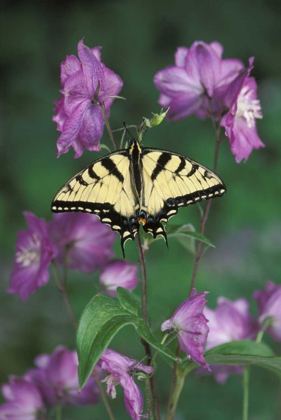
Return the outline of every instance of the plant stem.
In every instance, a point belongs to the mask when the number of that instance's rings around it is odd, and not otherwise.
[[[173,397],[175,389],[175,386],[177,378],[177,368],[178,366],[177,362],[174,362],[171,384],[170,389],[168,403],[166,420],[168,420],[170,419],[170,415]],[[180,348],[178,344],[176,352],[177,357],[179,357],[180,352]]]
[[[183,374],[179,374],[179,372],[177,372],[176,377],[176,382],[172,398],[172,400],[169,412],[167,414],[167,420],[173,420],[175,415],[176,410],[179,398],[184,385],[185,379],[185,375]]]
[[[202,254],[202,246],[203,242],[199,241],[197,248],[194,267],[193,272],[192,279],[189,292],[191,294],[192,289],[194,288],[196,277],[198,270]],[[213,169],[215,173],[217,170],[218,162],[219,150],[221,141],[220,134],[220,125],[214,121],[214,118],[212,118],[213,124],[215,128],[216,138],[216,143],[214,161],[214,165]],[[209,200],[206,206],[205,211],[201,220],[201,224],[200,233],[202,235],[204,235],[206,224],[208,217],[212,201],[213,200]]]
[[[244,367],[243,382],[243,420],[248,420],[249,402],[249,380],[250,368],[248,367]]]
[[[114,420],[114,417],[112,412],[107,398],[100,380],[96,371],[97,370],[93,370],[93,375],[97,384],[98,387],[101,394],[102,399],[105,407],[107,411],[109,419],[112,420]]]
[[[104,103],[101,103],[100,105],[103,115],[103,116],[105,123],[107,129],[111,140],[114,148],[116,150],[118,149],[114,139],[113,133],[107,116],[105,107]]]
[[[141,266],[142,280],[142,314],[144,319],[148,322],[147,298],[147,284],[146,269],[144,257],[144,253],[142,247],[140,237],[138,232],[135,238],[137,238],[137,242],[139,257],[139,262]],[[157,420],[161,420],[161,418],[158,400],[156,390],[154,375],[150,376],[150,382],[152,393],[153,402],[154,406],[155,416]],[[142,339],[141,341],[144,347],[149,363],[152,359],[151,347],[146,341]]]
[[[67,261],[65,257],[64,267],[64,271],[63,269],[64,276],[62,280],[61,279],[59,271],[55,263],[53,261],[52,263],[54,270],[55,276],[59,291],[62,293],[68,312],[73,326],[75,331],[77,331],[77,327],[78,325],[72,308],[69,300],[68,295],[64,286],[67,282],[67,270],[66,263]],[[100,380],[96,371],[93,369],[93,375],[95,378],[98,387],[105,407],[110,420],[115,420],[113,414],[111,410],[104,390]]]
[[[61,420],[62,418],[62,408],[61,399],[58,399],[57,405],[56,408],[56,420]]]
[[[61,281],[59,272],[57,267],[55,263],[53,261],[52,263],[56,279],[58,286],[58,288],[63,297],[65,304],[71,320],[73,326],[76,331],[77,329],[77,322],[75,318],[75,316],[70,303],[68,295],[66,289],[64,285],[66,282],[66,277]],[[64,273],[66,273],[66,269],[64,267]]]
[[[145,385],[146,399],[148,415],[149,420],[153,420],[152,410],[151,403],[150,386],[149,378],[146,378],[145,381]]]

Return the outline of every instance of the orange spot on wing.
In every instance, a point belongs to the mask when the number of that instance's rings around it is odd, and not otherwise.
[[[141,222],[144,226],[146,223],[146,219],[142,218],[139,217],[137,220],[140,225]]]

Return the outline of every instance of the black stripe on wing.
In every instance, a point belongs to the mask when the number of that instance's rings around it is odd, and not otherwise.
[[[110,226],[112,230],[119,233],[121,237],[121,246],[124,258],[125,258],[125,252],[124,247],[127,240],[134,240],[136,235],[139,230],[139,224],[135,218],[129,219],[120,215],[119,213],[114,210],[113,206],[109,203],[102,203],[104,204],[79,201],[72,203],[63,201],[55,200],[52,204],[52,212],[56,213],[67,212],[79,212],[90,213],[94,214],[99,218],[101,222]]]

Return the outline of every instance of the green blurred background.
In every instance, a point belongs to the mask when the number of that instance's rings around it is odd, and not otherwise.
[[[255,289],[264,288],[266,281],[280,282],[281,222],[280,218],[281,96],[280,24],[281,16],[280,2],[255,0],[230,2],[220,1],[207,2],[183,1],[67,1],[1,1],[1,120],[1,194],[0,201],[1,231],[1,344],[0,348],[1,382],[6,382],[9,374],[20,375],[32,367],[35,356],[40,353],[51,353],[59,343],[74,349],[75,338],[62,298],[51,281],[23,304],[17,295],[5,295],[12,266],[17,231],[26,227],[22,211],[27,210],[47,219],[51,218],[50,203],[59,186],[84,166],[102,154],[85,152],[80,159],[74,161],[72,150],[58,160],[55,155],[58,133],[52,119],[53,100],[60,97],[59,65],[66,55],[77,54],[77,43],[83,37],[87,46],[103,46],[102,61],[123,78],[124,87],[121,93],[128,100],[115,102],[111,109],[112,128],[120,128],[123,122],[139,125],[142,118],[160,110],[157,100],[159,94],[152,81],[155,72],[173,63],[173,56],[178,45],[190,46],[195,40],[220,41],[225,49],[224,58],[240,58],[246,65],[250,56],[255,56],[254,75],[257,79],[264,118],[258,122],[258,131],[267,148],[253,152],[247,163],[237,164],[226,140],[222,143],[218,171],[228,187],[228,195],[213,203],[205,235],[216,244],[216,249],[209,249],[204,256],[195,285],[199,291],[209,290],[208,305],[214,309],[218,296],[224,296],[232,300],[242,297],[249,299],[252,313],[257,314],[252,294]],[[170,240],[170,252],[161,240],[153,244],[147,255],[149,309],[153,329],[158,330],[160,325],[187,296],[194,260],[175,240]],[[242,378],[232,376],[224,386],[217,384],[212,377],[197,378],[190,376],[186,382],[179,405],[177,419],[240,419],[242,404]],[[145,144],[182,153],[212,168],[215,140],[211,122],[191,117],[178,122],[166,122],[146,135]],[[273,374],[254,367],[251,371],[250,406],[250,419],[269,420],[281,418],[280,383]],[[69,294],[77,319],[97,289],[98,273],[86,276],[78,272],[70,272]],[[128,327],[115,338],[111,347],[133,358],[143,357],[143,349],[134,330]],[[64,419],[101,419],[108,418],[102,404],[96,407],[77,409],[68,407],[64,412]],[[172,371],[159,359],[156,381],[159,388],[161,409],[164,414]],[[180,211],[172,223],[192,223],[199,229],[199,210],[194,206]],[[126,418],[121,389],[118,398],[111,403],[117,419]],[[136,243],[128,242],[126,249],[128,260],[137,263]],[[265,341],[280,355],[281,346],[267,337]],[[118,239],[115,248],[117,257],[122,258]],[[110,146],[106,131],[102,141]]]

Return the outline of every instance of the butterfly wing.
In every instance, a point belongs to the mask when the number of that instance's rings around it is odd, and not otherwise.
[[[147,222],[144,229],[155,237],[161,235],[167,240],[165,231],[161,222],[166,222],[178,212],[179,207],[183,207],[206,200],[224,195],[226,192],[226,187],[222,180],[213,172],[204,166],[192,160],[181,155],[166,151],[156,149],[144,148],[142,161],[143,167],[143,197],[142,208],[147,211],[148,217]]]
[[[124,254],[124,244],[129,239],[133,239],[138,230],[139,225],[133,217],[135,213],[135,208],[137,204],[137,199],[131,185],[130,168],[130,160],[126,149],[118,152],[110,154],[94,162],[78,173],[60,189],[53,200],[51,208],[53,212],[66,212],[70,211],[79,212],[92,213],[99,217],[101,222],[110,225],[113,230],[118,232],[121,236],[121,244]]]

